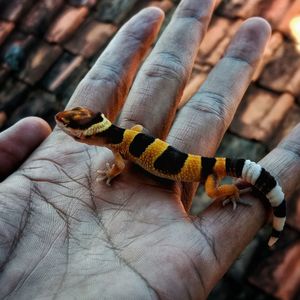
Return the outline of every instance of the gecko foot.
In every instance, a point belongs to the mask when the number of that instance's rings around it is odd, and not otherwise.
[[[115,167],[115,164],[110,165],[109,163],[106,163],[106,169],[104,170],[97,170],[97,173],[98,175],[96,179],[97,182],[106,181],[106,183],[109,187],[111,184],[111,180],[116,176],[113,176],[112,172]]]
[[[246,189],[239,190],[239,195],[237,196],[232,196],[225,198],[226,199],[222,201],[222,205],[225,206],[230,203],[232,203],[233,207],[233,210],[236,210],[237,206],[237,203],[247,206],[251,206],[251,204],[246,201],[241,200],[239,196],[241,195],[252,191],[252,188],[250,187],[248,188],[244,188]]]

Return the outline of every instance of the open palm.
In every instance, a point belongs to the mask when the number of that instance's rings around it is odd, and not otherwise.
[[[264,222],[267,214],[260,201],[252,197],[253,205],[249,207],[239,207],[234,213],[229,207],[224,209],[217,203],[199,217],[189,217],[188,210],[197,185],[175,183],[158,179],[128,163],[124,172],[113,181],[111,187],[96,181],[96,171],[113,158],[107,149],[88,146],[76,142],[56,128],[53,133],[41,119],[27,118],[0,135],[0,158],[3,180],[0,186],[0,297],[10,299],[56,298],[145,299],[204,299],[212,288]],[[244,23],[230,45],[224,57],[214,69],[199,91],[175,117],[176,107],[191,71],[198,47],[206,30],[213,8],[213,0],[184,0],[179,6],[170,24],[133,80],[161,25],[163,14],[160,10],[152,8],[145,9],[125,24],[77,88],[67,107],[84,106],[97,111],[102,111],[112,119],[119,115],[118,123],[126,128],[142,123],[147,133],[163,138],[181,150],[209,156],[213,155],[247,87],[270,34],[269,25],[257,17]],[[297,176],[300,172],[299,144],[300,130],[299,125],[286,140],[261,162],[277,177],[285,191],[291,192],[295,189]]]

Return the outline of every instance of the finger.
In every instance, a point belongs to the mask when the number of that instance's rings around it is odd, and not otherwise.
[[[39,118],[35,117],[29,117],[21,120],[11,127],[0,134],[0,180],[4,179],[22,164],[27,158],[51,132],[51,129],[47,122]]]
[[[204,212],[201,218],[201,227],[206,234],[207,239],[215,242],[209,243],[214,245],[214,258],[207,251],[207,261],[210,261],[210,265],[205,264],[205,269],[203,274],[206,274],[207,284],[206,290],[209,292],[216,283],[215,269],[218,268],[220,271],[219,277],[225,272],[246,246],[265,222],[267,216],[266,211],[261,201],[250,196],[245,196],[246,202],[251,202],[251,207],[238,206],[237,211],[233,212],[231,208],[222,209],[216,205]],[[287,196],[294,192],[299,185],[300,171],[300,123],[289,135],[289,136],[284,140],[259,163],[272,173],[276,177]]]
[[[124,99],[127,94],[139,65],[155,38],[158,32],[164,17],[163,13],[160,9],[154,8],[146,8],[131,19],[124,25],[104,51],[95,64],[80,83],[72,96],[70,101],[66,107],[82,106],[86,106],[93,110],[102,112],[112,119],[115,117],[123,103]]]
[[[211,72],[207,79],[199,90],[179,112],[168,136],[168,142],[183,151],[199,154],[206,156],[213,156],[220,142],[232,119],[240,101],[251,81],[252,75],[264,50],[270,34],[270,27],[268,23],[260,18],[252,18],[243,23],[243,24],[233,39],[224,56]],[[183,202],[186,207],[189,207],[192,197],[196,190],[197,185],[188,184],[183,187],[185,189]]]
[[[139,72],[130,92],[121,114],[120,119],[121,125],[129,128],[136,124],[142,124],[151,134],[161,137],[165,135],[176,110],[177,104],[182,94],[184,87],[189,76],[201,41],[208,25],[213,9],[213,0],[185,0],[180,3],[170,23]]]

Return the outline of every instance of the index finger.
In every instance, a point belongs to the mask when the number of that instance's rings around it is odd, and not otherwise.
[[[144,9],[132,18],[123,26],[98,59],[94,65],[77,87],[66,108],[77,106],[85,106],[94,111],[100,111],[106,114],[109,119],[114,119],[121,107],[124,101],[140,63],[144,57],[156,37],[164,17],[163,13],[160,9],[152,7]]]

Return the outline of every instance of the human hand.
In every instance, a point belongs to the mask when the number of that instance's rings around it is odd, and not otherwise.
[[[46,124],[38,119],[32,118],[24,120],[0,135],[0,163],[8,166],[1,175],[4,179],[0,186],[0,233],[1,257],[0,296],[20,299],[45,298],[137,298],[204,299],[219,279],[265,221],[267,214],[260,200],[251,196],[252,207],[239,207],[234,213],[231,208],[223,208],[216,202],[199,217],[190,217],[187,211],[197,185],[166,182],[155,178],[129,163],[124,172],[113,181],[111,187],[96,182],[96,171],[113,157],[107,149],[92,147],[77,143],[57,129],[21,164],[29,154],[50,132]],[[212,10],[213,2],[206,0],[185,0],[179,6],[169,26],[143,65],[132,85],[137,70],[155,38],[163,18],[162,12],[155,8],[143,10],[122,28],[78,87],[68,105],[69,108],[80,105],[104,113],[112,120],[120,113],[119,125],[129,128],[137,123],[143,125],[148,133],[161,138],[166,137],[168,142],[183,151],[213,156],[247,87],[270,34],[270,28],[266,22],[257,18],[250,19],[242,25],[223,58],[211,73],[199,91],[179,112],[175,118],[176,107],[189,76],[198,47],[206,29]],[[300,171],[300,127],[298,126],[289,137],[267,156],[261,163],[276,176],[287,195],[295,189]],[[19,168],[10,176],[5,178],[19,163]],[[15,155],[7,156],[8,149]]]

